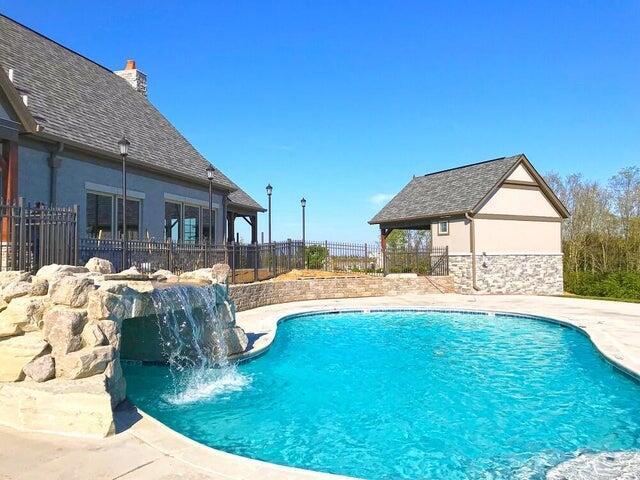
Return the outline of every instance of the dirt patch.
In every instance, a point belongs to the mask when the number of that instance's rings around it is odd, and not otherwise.
[[[367,274],[354,272],[330,272],[319,270],[310,270],[306,269],[304,270],[295,269],[291,271],[274,278],[272,281],[283,281],[298,280],[322,278],[360,277],[365,277]]]

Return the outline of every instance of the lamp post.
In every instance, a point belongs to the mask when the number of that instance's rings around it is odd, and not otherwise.
[[[300,202],[302,209],[302,240],[303,262],[303,267],[307,269],[306,260],[306,221],[305,217],[306,203],[306,199],[303,197]]]
[[[208,226],[208,242],[210,245],[213,243],[212,234],[212,186],[215,169],[211,164],[206,169],[207,177],[209,181],[209,202],[208,221],[209,219]]]
[[[271,194],[272,196],[273,187],[269,183],[266,188],[266,190],[268,198],[268,242],[270,245],[272,241],[271,216]]]
[[[123,203],[122,212],[122,270],[127,269],[127,241],[126,218],[127,185],[126,180],[126,159],[128,155],[128,150],[130,143],[124,135],[118,142],[119,149],[122,160],[122,191],[123,195],[122,202]]]
[[[306,232],[305,217],[306,199],[304,197],[301,199],[302,215],[302,237],[303,247],[305,243]]]

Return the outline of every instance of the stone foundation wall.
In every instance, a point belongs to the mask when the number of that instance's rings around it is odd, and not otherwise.
[[[409,294],[450,293],[454,291],[453,279],[449,277],[418,277],[400,278],[364,276],[362,277],[346,277],[281,281],[268,281],[248,284],[230,285],[229,290],[229,296],[236,303],[237,312],[267,305],[307,300],[385,296]]]
[[[521,294],[555,295],[563,293],[563,255],[481,255],[476,255],[476,282],[480,292],[476,292],[472,287],[472,257],[468,255],[457,255],[449,257],[449,266],[455,289],[459,293]]]

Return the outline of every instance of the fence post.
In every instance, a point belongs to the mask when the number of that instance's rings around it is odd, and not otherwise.
[[[368,273],[368,246],[366,242],[364,245],[364,269],[363,269],[365,273]]]
[[[231,242],[231,261],[232,279],[232,283],[235,283],[236,278],[236,271],[235,273],[236,267],[236,257],[235,246],[235,242]]]
[[[445,270],[444,274],[448,276],[449,274],[449,261],[448,246],[449,245],[445,246]]]
[[[259,244],[255,243],[253,244],[254,248],[254,282],[256,282],[259,280],[258,269],[258,245]]]
[[[170,238],[168,238],[165,243],[166,244],[167,252],[167,264],[166,269],[173,272],[172,267],[172,243]]]
[[[291,271],[292,249],[292,241],[293,240],[289,239],[287,241],[287,258],[288,256],[287,265],[287,270],[290,271]]]
[[[20,218],[19,219],[19,269],[24,271],[25,265],[25,249],[26,245],[25,232],[25,214],[24,201],[23,197],[19,197],[18,201]]]
[[[326,260],[325,258],[326,265],[324,266],[324,270],[327,271],[332,271],[334,270],[333,265],[331,260],[331,256],[329,252],[328,243],[327,239],[326,241],[325,239],[324,245],[326,254]]]
[[[74,232],[73,255],[73,264],[78,266],[79,256],[79,242],[78,219],[78,212],[79,208],[76,203],[73,207],[73,224]]]
[[[383,276],[387,276],[387,252],[386,247],[383,243],[381,246],[382,257],[383,269]]]

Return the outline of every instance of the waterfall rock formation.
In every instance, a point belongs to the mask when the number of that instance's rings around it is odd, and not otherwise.
[[[242,353],[247,347],[247,337],[235,323],[235,308],[227,296],[226,280],[230,267],[221,264],[176,276],[163,270],[146,276],[133,268],[115,275],[112,266],[107,260],[93,258],[85,266],[49,265],[39,270],[35,276],[22,272],[0,272],[0,424],[23,429],[101,435],[114,433],[112,409],[126,397],[126,384],[120,364],[123,323],[153,317],[160,335],[162,358],[174,368],[193,366],[210,368],[228,365],[228,356]],[[135,350],[136,344],[127,347]]]

